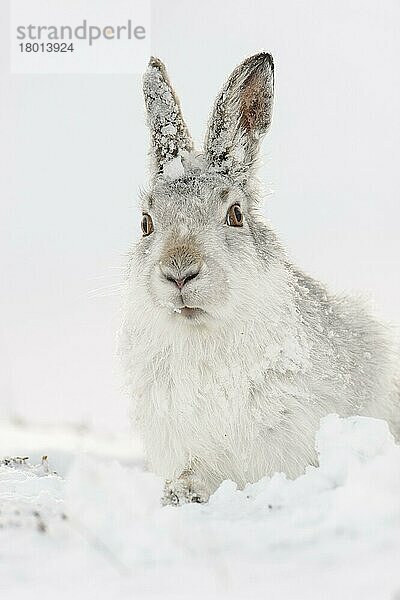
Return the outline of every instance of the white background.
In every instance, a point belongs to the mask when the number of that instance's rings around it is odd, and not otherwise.
[[[399,168],[398,145],[400,125],[400,40],[399,36],[400,2],[393,0],[230,1],[158,0],[152,2],[152,52],[165,61],[197,143],[201,142],[211,104],[225,77],[242,58],[263,48],[274,53],[276,68],[276,100],[273,127],[263,146],[264,163],[260,176],[275,193],[267,198],[265,213],[281,234],[297,264],[335,289],[367,293],[383,316],[397,322],[400,293],[398,270]],[[112,431],[127,429],[128,402],[119,391],[114,365],[114,336],[118,325],[119,285],[128,244],[139,235],[136,199],[139,187],[146,184],[146,153],[148,144],[139,76],[122,75],[9,75],[6,4],[1,2],[1,128],[0,302],[0,417],[18,416],[31,421],[47,423],[84,423]]]

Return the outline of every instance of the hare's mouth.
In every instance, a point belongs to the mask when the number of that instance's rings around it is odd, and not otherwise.
[[[184,306],[179,309],[179,313],[183,316],[187,318],[193,318],[198,317],[204,314],[206,312],[198,307],[194,307]]]

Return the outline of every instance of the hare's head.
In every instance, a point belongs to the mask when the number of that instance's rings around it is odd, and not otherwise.
[[[258,302],[261,272],[279,249],[273,234],[258,217],[253,182],[253,173],[261,138],[269,128],[272,112],[274,71],[272,56],[262,53],[249,58],[236,68],[217,98],[206,136],[203,153],[195,152],[176,96],[172,88],[163,65],[158,59],[152,59],[144,78],[144,93],[152,144],[151,151],[153,172],[150,190],[142,198],[142,238],[135,247],[131,272],[142,293],[141,299],[153,313],[161,314],[175,322],[197,325],[240,318],[240,310]]]

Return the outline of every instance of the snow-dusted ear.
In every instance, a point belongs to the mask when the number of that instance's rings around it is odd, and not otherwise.
[[[147,119],[152,141],[152,153],[154,158],[155,174],[161,174],[166,163],[193,150],[193,144],[182,115],[179,101],[170,83],[164,64],[157,58],[152,57],[143,78],[143,86],[145,103],[147,111]]]
[[[216,100],[205,141],[205,151],[207,161],[211,168],[219,172],[229,174],[237,177],[246,176],[256,160],[261,139],[270,126],[272,115],[274,84],[274,68],[272,55],[266,53],[260,53],[247,59],[235,69],[223,88]]]

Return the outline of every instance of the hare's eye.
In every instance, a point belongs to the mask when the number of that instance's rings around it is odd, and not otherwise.
[[[242,212],[239,204],[233,204],[229,209],[227,213],[226,220],[226,224],[233,227],[242,227],[243,225],[243,214]]]
[[[143,234],[143,236],[147,236],[151,234],[153,232],[154,228],[153,222],[151,216],[146,213],[142,215],[141,227]]]

